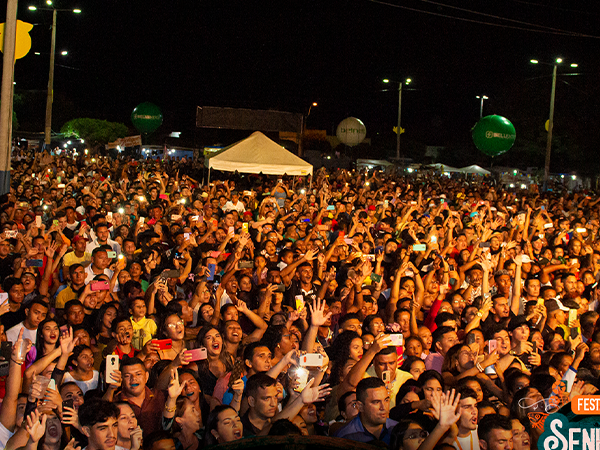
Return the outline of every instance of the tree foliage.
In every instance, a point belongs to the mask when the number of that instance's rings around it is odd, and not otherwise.
[[[61,132],[67,137],[74,137],[80,139],[84,139],[91,147],[96,149],[101,146],[114,141],[119,138],[125,137],[128,133],[128,128],[123,123],[111,122],[104,120],[88,118],[77,118],[69,121],[61,127]]]

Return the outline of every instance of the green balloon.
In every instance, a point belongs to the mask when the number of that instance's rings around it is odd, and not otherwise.
[[[496,115],[492,115],[481,118],[472,130],[472,138],[475,145],[480,151],[492,157],[500,155],[508,151],[514,144],[516,137],[515,129],[511,122],[504,117]]]
[[[157,129],[163,122],[163,116],[159,106],[149,102],[145,102],[138,105],[133,111],[131,115],[131,121],[137,130],[143,133],[151,133]]]

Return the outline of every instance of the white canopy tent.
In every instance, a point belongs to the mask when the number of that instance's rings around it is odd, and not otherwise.
[[[260,132],[255,132],[249,137],[226,148],[208,160],[209,176],[210,181],[210,170],[235,171],[246,173],[261,173],[271,175],[284,175],[302,176],[313,175],[313,166],[270,139]]]
[[[459,172],[462,170],[457,168],[456,168],[443,164],[439,163],[435,163],[437,164],[433,164],[426,166],[426,168],[435,170],[443,172]]]
[[[492,174],[491,173],[490,171],[484,169],[477,165],[472,165],[470,166],[464,167],[458,170],[459,172],[467,174],[488,175]]]

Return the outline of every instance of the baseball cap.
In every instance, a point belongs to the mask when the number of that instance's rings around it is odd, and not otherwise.
[[[568,313],[569,309],[570,308],[563,306],[563,304],[557,299],[549,299],[545,301],[545,305],[547,310],[547,312],[552,312],[560,309]]]
[[[72,243],[75,243],[81,240],[88,242],[88,239],[81,235],[77,235],[72,239]]]

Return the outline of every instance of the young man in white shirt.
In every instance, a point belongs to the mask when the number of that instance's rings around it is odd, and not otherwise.
[[[458,450],[480,450],[479,439],[477,433],[477,422],[478,418],[477,399],[477,395],[474,390],[467,388],[459,390],[461,397],[459,402],[461,414],[457,423],[458,429],[458,435],[452,445]]]
[[[30,304],[28,308],[25,308],[26,317],[24,321],[12,327],[6,332],[7,340],[13,343],[17,341],[21,329],[23,329],[23,339],[29,339],[34,344],[36,343],[37,331],[39,324],[46,318],[48,311],[48,306],[41,298],[35,298]]]

